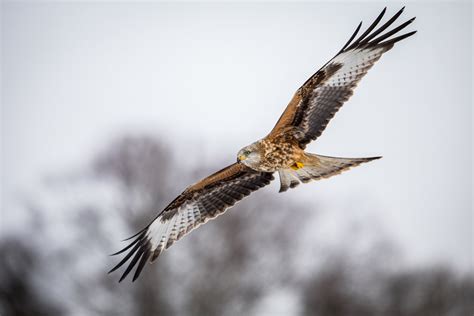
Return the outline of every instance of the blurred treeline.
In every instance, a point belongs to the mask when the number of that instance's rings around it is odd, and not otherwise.
[[[124,137],[109,145],[85,168],[45,179],[45,190],[30,197],[25,204],[27,218],[22,229],[1,238],[0,245],[0,316],[25,315],[240,315],[361,315],[418,316],[435,315],[474,316],[474,280],[472,275],[458,273],[449,267],[436,265],[409,269],[403,265],[390,241],[373,238],[363,252],[355,250],[357,242],[351,239],[341,242],[343,246],[333,247],[323,238],[314,238],[312,233],[318,230],[318,208],[291,200],[291,193],[275,202],[276,191],[267,190],[259,191],[220,217],[195,231],[176,244],[152,265],[146,268],[140,279],[132,284],[128,279],[118,284],[119,274],[107,275],[107,271],[119,258],[106,256],[123,245],[118,242],[143,226],[188,184],[214,170],[202,166],[200,170],[189,170],[183,167],[166,144],[148,136]]]

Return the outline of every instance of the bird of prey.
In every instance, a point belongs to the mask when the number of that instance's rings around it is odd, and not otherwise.
[[[139,276],[146,262],[153,262],[163,251],[192,230],[221,214],[251,193],[269,184],[274,178],[274,173],[278,172],[280,179],[280,193],[296,187],[298,184],[330,177],[350,168],[381,157],[359,158],[341,158],[318,155],[305,152],[306,145],[320,136],[330,120],[344,103],[351,96],[356,85],[381,56],[392,48],[394,44],[414,34],[415,30],[401,35],[398,33],[413,22],[413,18],[386,32],[402,13],[404,7],[386,22],[377,28],[385,13],[386,7],[368,28],[357,38],[362,22],[358,26],[348,41],[337,54],[313,75],[298,89],[274,127],[267,136],[241,149],[238,153],[236,162],[188,187],[166,207],[143,229],[129,239],[133,239],[130,244],[113,255],[129,252],[109,273],[114,271],[131,259],[120,280],[121,282],[136,265],[133,281]]]

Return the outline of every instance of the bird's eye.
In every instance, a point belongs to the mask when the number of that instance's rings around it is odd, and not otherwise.
[[[245,152],[244,150],[244,155],[247,156],[251,154],[252,153],[248,150],[246,150]]]

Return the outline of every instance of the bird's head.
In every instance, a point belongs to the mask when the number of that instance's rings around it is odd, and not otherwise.
[[[253,169],[257,169],[260,163],[261,159],[261,153],[260,146],[259,142],[256,142],[243,148],[238,152],[237,157],[237,162],[241,163]]]

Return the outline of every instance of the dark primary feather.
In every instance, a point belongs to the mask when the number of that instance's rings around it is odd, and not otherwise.
[[[367,44],[375,37],[379,34],[386,30],[389,26],[393,24],[396,20],[402,13],[404,11],[404,7],[400,10],[391,18],[384,24],[372,33],[370,32],[366,34],[369,36],[360,39],[351,45],[348,49],[353,49],[359,46]],[[375,27],[376,26],[381,19],[383,15],[382,13],[385,13],[386,8],[384,8],[384,9],[380,15],[379,14],[380,19],[378,18],[374,21],[378,22],[374,25],[374,29]]]
[[[123,249],[113,255],[117,255],[128,251],[125,257],[108,272],[113,272],[130,261],[119,281],[124,280],[136,265],[137,267],[133,276],[133,281],[137,280],[147,261],[152,262],[165,250],[191,230],[219,215],[249,194],[267,185],[274,179],[272,173],[254,171],[243,166],[232,167],[233,172],[228,172],[229,166],[205,179],[203,185],[196,184],[187,189],[167,206],[153,221],[137,234],[130,238],[136,238]],[[182,221],[174,223],[178,229],[169,231],[166,243],[153,244],[152,224],[166,225],[175,219],[177,220],[180,215]],[[218,177],[221,172],[227,172],[226,177]],[[216,181],[205,181],[211,177],[215,177]],[[186,216],[181,216],[183,212],[188,212]],[[160,240],[162,236],[154,236]]]
[[[386,6],[379,15],[373,22],[366,30],[354,43],[357,45],[357,43],[359,43],[376,27],[383,17],[386,11]],[[341,51],[341,52],[345,50],[352,40],[349,40],[349,43],[346,44]],[[362,22],[361,21],[358,28],[356,31],[359,29],[362,24]],[[352,38],[353,38],[356,36],[354,35]],[[350,49],[352,48],[347,48]]]

